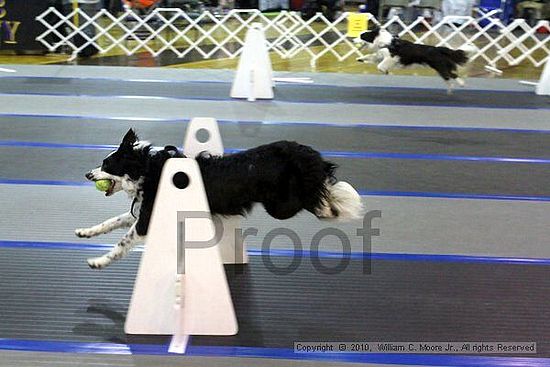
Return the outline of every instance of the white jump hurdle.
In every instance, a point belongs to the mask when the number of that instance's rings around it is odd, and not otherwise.
[[[546,63],[542,72],[540,78],[538,82],[520,80],[519,83],[524,85],[535,86],[535,93],[538,95],[550,95],[550,58]]]
[[[265,33],[262,27],[261,23],[253,23],[246,34],[242,53],[239,60],[236,76],[233,82],[230,94],[231,98],[239,98],[254,101],[257,99],[274,99],[274,94],[273,89],[274,87],[272,67],[269,55]]]
[[[545,65],[539,81],[537,85],[535,90],[536,94],[541,95],[550,95],[550,58],[546,63]]]
[[[217,121],[212,118],[201,117],[192,119],[189,124],[184,140],[184,154],[188,157],[194,158],[202,152],[207,152],[213,155],[224,155],[224,149]],[[236,231],[242,227],[241,222],[241,217],[237,216],[220,218],[223,229],[222,237],[219,241],[219,246],[224,264],[241,264],[248,263],[248,257],[245,244]],[[206,139],[200,138],[202,134]]]
[[[162,335],[174,335],[169,352],[184,353],[189,335],[235,335],[239,329],[225,273],[223,263],[242,263],[247,261],[246,256],[239,259],[235,250],[235,242],[231,243],[227,237],[222,257],[214,223],[211,216],[200,170],[196,161],[191,158],[175,158],[167,161],[163,169],[149,228],[145,248],[137,275],[125,325],[125,332],[129,334]],[[200,152],[223,153],[223,146],[215,119],[199,118],[190,123],[185,139],[186,155],[194,157]],[[195,140],[199,131],[207,130],[210,138],[205,141]],[[236,226],[239,222],[235,219],[224,226]]]

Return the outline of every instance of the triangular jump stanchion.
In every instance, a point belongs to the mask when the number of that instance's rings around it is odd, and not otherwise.
[[[188,126],[184,140],[183,151],[187,157],[194,158],[202,152],[207,152],[213,155],[224,155],[224,149],[217,121],[213,118],[198,117],[191,120]],[[219,246],[222,257],[223,264],[241,264],[248,263],[248,256],[245,244],[239,233],[239,229],[242,229],[241,216],[233,216],[231,217],[218,217],[221,220],[223,232],[219,242]]]
[[[224,154],[224,149],[218,124],[216,119],[207,117],[195,117],[189,123],[185,135],[183,145],[183,153],[190,158],[194,158],[202,152],[207,152],[211,154],[220,156]]]
[[[230,96],[233,98],[239,98],[251,101],[258,99],[274,99],[273,86],[274,88],[272,67],[267,47],[267,43],[264,31],[260,23],[253,23],[246,33],[243,49],[239,61],[236,75],[231,88]]]
[[[535,90],[536,94],[541,95],[550,95],[550,57],[546,62],[542,73],[539,81],[537,85]]]
[[[535,88],[535,93],[538,95],[550,95],[550,57],[546,62],[538,82],[520,80],[519,83],[522,84],[536,87]]]
[[[125,330],[127,334],[174,335],[170,351],[184,353],[188,335],[235,335],[238,330],[236,317],[219,249],[215,239],[215,226],[210,217],[210,212],[200,170],[196,161],[189,158],[174,158],[167,161],[163,169],[146,241],[145,251],[142,256],[125,324]]]

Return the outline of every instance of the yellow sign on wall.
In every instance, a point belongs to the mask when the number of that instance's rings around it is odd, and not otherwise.
[[[21,24],[21,21],[8,20],[7,18],[9,15],[7,9],[7,5],[6,0],[0,0],[0,49],[3,44],[17,44],[17,33]]]
[[[368,29],[368,13],[350,13],[348,16],[348,20],[347,37],[357,37]]]

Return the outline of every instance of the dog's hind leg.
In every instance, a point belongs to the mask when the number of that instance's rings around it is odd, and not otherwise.
[[[89,238],[103,234],[105,234],[119,228],[125,228],[130,227],[136,220],[129,211],[123,214],[109,219],[99,224],[89,228],[80,228],[75,230],[76,236],[83,238]]]
[[[450,78],[446,80],[448,87],[447,93],[448,95],[452,95],[453,94],[453,90],[454,84],[455,83],[460,86],[462,86],[464,85],[464,81],[458,77],[457,73],[453,71],[451,72],[450,73]]]
[[[445,81],[447,85],[447,95],[452,95],[453,93],[453,83],[451,79],[449,79],[445,80]]]
[[[453,69],[447,65],[431,65],[435,70],[445,81],[447,85],[447,93],[448,95],[452,95],[453,91],[453,82],[458,76],[455,71],[451,70]]]
[[[90,267],[94,269],[100,269],[105,267],[109,265],[114,261],[118,260],[125,256],[129,251],[139,243],[145,241],[145,236],[140,236],[137,232],[135,223],[130,229],[126,235],[114,246],[113,249],[106,254],[100,257],[92,258],[88,259],[87,262]]]
[[[270,201],[264,201],[263,203],[264,207],[269,215],[276,219],[282,220],[290,218],[295,215],[304,208],[302,202],[296,197],[295,197],[282,201],[278,201],[274,200]]]

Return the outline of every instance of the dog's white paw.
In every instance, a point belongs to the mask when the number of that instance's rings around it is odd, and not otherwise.
[[[389,70],[385,68],[381,67],[377,67],[378,70],[382,73],[387,75],[389,74]]]
[[[101,269],[109,265],[112,261],[109,257],[105,256],[100,256],[102,257],[91,258],[87,259],[87,262],[90,268],[95,269]]]
[[[90,238],[96,235],[92,229],[88,228],[80,228],[75,230],[75,234],[77,237],[84,238]]]

